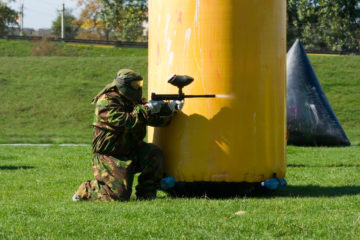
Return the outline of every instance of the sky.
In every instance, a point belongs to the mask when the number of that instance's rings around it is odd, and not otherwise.
[[[74,9],[72,12],[75,17],[78,17],[80,14],[80,10],[77,6],[77,0],[16,0],[13,2],[7,3],[9,7],[19,12],[21,4],[24,4],[24,28],[31,28],[35,29],[44,28],[51,28],[52,23],[58,15],[58,11],[62,9],[62,4],[64,3],[66,8]],[[5,0],[5,2],[10,2],[7,0]]]

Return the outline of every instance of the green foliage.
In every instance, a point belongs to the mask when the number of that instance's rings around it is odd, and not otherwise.
[[[287,13],[288,17],[287,22],[288,27],[287,34],[288,47],[290,47],[297,38],[301,40],[306,49],[341,51],[359,51],[359,44],[357,38],[357,34],[359,34],[360,24],[360,0],[288,0]]]
[[[8,34],[9,28],[10,27],[14,27],[18,26],[16,20],[18,16],[17,12],[7,6],[6,3],[1,0],[0,1],[0,35],[4,35]]]
[[[99,0],[78,0],[78,6],[81,6],[83,8],[78,21],[80,21],[81,25],[81,29],[79,33],[76,38],[81,39],[104,40],[110,40],[110,35],[111,29],[107,27],[104,23],[102,19],[102,15],[104,10],[103,3]]]
[[[74,16],[72,15],[71,10],[65,10],[65,14],[64,18],[65,22],[64,26],[65,36],[66,39],[71,39],[75,38],[75,37],[79,31],[80,27],[81,24],[77,21],[76,20]],[[51,29],[52,29],[52,33],[57,37],[60,38],[61,36],[61,14],[59,14],[56,19],[57,20],[53,21]]]
[[[147,0],[101,0],[104,6],[104,9],[102,17],[105,23],[117,33],[119,33],[118,36],[119,39],[125,41],[136,41],[143,40],[143,23],[147,18],[147,10],[148,12],[147,4]]]
[[[7,239],[341,239],[357,239],[360,231],[359,215],[360,211],[359,198],[360,183],[359,176],[360,147],[340,148],[309,148],[289,147],[287,153],[288,162],[287,175],[288,187],[267,196],[253,197],[243,197],[227,199],[189,198],[170,198],[158,191],[158,199],[151,201],[136,201],[133,196],[130,202],[111,202],[107,203],[85,202],[72,203],[71,197],[82,182],[93,178],[91,167],[91,150],[90,146],[66,147],[55,146],[47,147],[0,146],[0,176],[4,183],[0,185],[0,239]],[[236,215],[241,210],[242,214]]]

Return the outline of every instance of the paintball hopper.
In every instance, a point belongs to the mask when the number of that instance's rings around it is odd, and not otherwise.
[[[169,83],[181,89],[185,86],[186,86],[193,82],[194,79],[192,77],[185,75],[178,75],[174,74],[166,81]]]

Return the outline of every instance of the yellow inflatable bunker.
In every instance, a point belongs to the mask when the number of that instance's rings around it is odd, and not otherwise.
[[[174,177],[176,181],[185,183],[200,182],[257,183],[270,178],[275,174],[280,178],[285,177],[286,165],[285,112],[286,100],[285,96],[286,43],[286,0],[149,0],[149,79],[148,92],[150,97],[152,92],[163,94],[177,93],[178,89],[165,81],[171,74],[188,75],[194,78],[194,82],[182,89],[185,94],[216,94],[217,98],[186,98],[183,110],[176,115],[169,126],[162,128],[149,128],[148,140],[160,146],[165,154],[165,174]]]

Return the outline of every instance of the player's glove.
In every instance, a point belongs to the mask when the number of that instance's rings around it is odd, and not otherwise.
[[[149,109],[151,113],[151,114],[155,114],[160,112],[162,105],[163,103],[164,105],[164,102],[160,100],[161,101],[155,100],[151,100],[145,104]]]
[[[182,109],[184,104],[184,100],[170,100],[172,101],[168,102],[168,106],[169,108],[172,112],[176,112]]]

